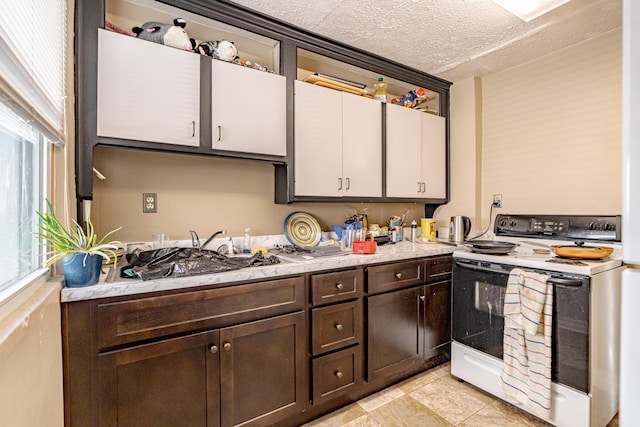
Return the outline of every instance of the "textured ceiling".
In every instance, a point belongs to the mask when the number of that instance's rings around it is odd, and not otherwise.
[[[453,82],[472,75],[482,76],[509,68],[620,27],[622,23],[622,0],[572,0],[547,14],[526,23],[489,0],[235,0],[234,2],[313,32],[399,62]]]

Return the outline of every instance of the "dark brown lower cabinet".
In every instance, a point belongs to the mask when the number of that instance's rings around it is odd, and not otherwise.
[[[178,426],[226,427],[235,426],[260,426],[269,425],[301,411],[306,402],[305,391],[308,383],[306,379],[305,323],[303,311],[281,316],[198,334],[175,338],[101,354],[99,358],[99,426],[135,426],[173,427]]]
[[[450,303],[450,282],[442,282],[437,284],[424,285],[367,297],[367,380],[371,382],[398,374],[412,369],[440,353],[450,340],[450,323],[449,319]]]
[[[221,381],[221,418],[223,427],[236,426],[266,426],[302,411],[307,402],[305,390],[308,385],[305,341],[305,317],[303,311],[278,317],[222,329],[220,333],[221,352],[220,357]]]
[[[144,426],[168,427],[179,426],[200,426],[215,427],[220,425],[219,406],[220,399],[218,331],[211,331],[101,354],[98,359],[99,377],[99,426],[135,427]]]

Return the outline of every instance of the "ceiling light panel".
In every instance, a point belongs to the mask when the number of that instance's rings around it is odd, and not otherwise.
[[[492,0],[497,4],[526,22],[528,22],[570,1],[571,0]]]

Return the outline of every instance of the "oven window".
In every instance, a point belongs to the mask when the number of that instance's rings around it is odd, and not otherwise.
[[[500,359],[503,355],[503,332],[504,328],[503,311],[504,299],[509,271],[487,268],[481,270],[456,262],[453,269],[452,322],[452,337],[455,341]],[[589,393],[589,280],[585,278],[581,287],[554,286],[553,328],[552,335],[552,380],[584,392]]]

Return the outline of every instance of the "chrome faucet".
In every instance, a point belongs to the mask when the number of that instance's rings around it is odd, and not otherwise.
[[[227,235],[227,231],[225,230],[219,230],[214,233],[201,245],[198,247],[201,249],[205,248],[216,236],[220,235],[225,236]]]

